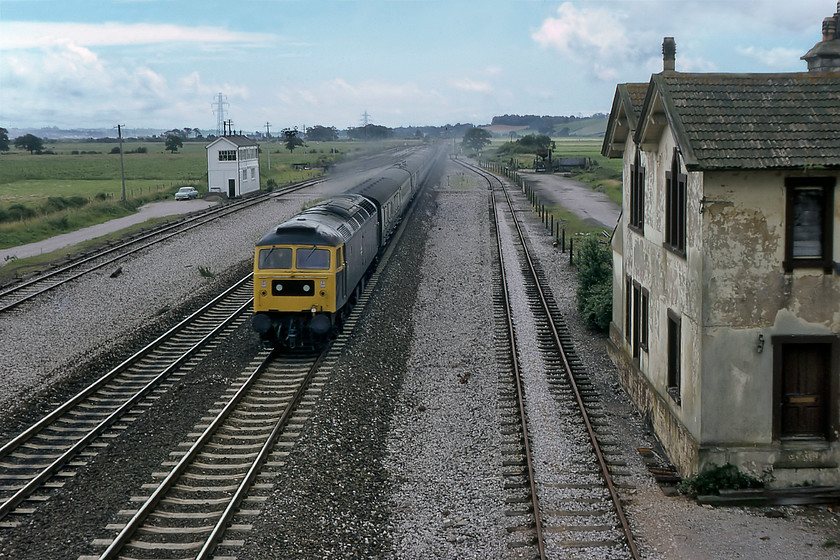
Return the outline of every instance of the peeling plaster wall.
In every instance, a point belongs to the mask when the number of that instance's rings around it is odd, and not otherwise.
[[[705,174],[705,194],[707,202],[701,215],[704,251],[702,272],[703,308],[703,365],[704,423],[699,442],[735,445],[773,443],[773,356],[771,340],[774,335],[828,335],[840,333],[840,275],[824,273],[822,269],[800,269],[786,274],[783,268],[785,237],[785,177],[803,175],[774,171]],[[840,223],[840,207],[835,193],[835,224]],[[834,241],[834,261],[838,260],[839,245]],[[759,351],[759,334],[764,340]],[[829,175],[815,170],[814,175]],[[835,238],[840,227],[834,226]]]
[[[687,173],[686,254],[684,258],[663,247],[666,203],[665,174],[670,168],[675,141],[667,128],[655,153],[641,152],[642,162],[646,170],[644,235],[627,227],[630,213],[630,166],[635,158],[635,145],[628,136],[623,159],[623,215],[614,245],[614,308],[609,350],[621,373],[622,383],[636,406],[648,418],[672,460],[684,475],[696,472],[705,464],[731,462],[758,474],[775,464],[778,483],[800,483],[805,479],[827,483],[840,482],[840,469],[823,467],[810,469],[801,465],[840,463],[840,444],[834,441],[821,450],[793,449],[773,441],[773,335],[836,335],[840,332],[840,272],[800,269],[786,274],[783,267],[785,240],[785,177],[804,176],[805,172],[758,171]],[[632,359],[632,344],[626,340],[624,287],[627,274],[649,291],[648,351]],[[681,400],[678,404],[667,392],[667,314],[669,309],[681,316]],[[835,190],[834,261],[840,263],[840,172],[817,170],[812,175],[839,177]]]

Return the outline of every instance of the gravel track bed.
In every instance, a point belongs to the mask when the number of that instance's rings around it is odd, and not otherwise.
[[[239,557],[254,560],[282,558],[512,558],[515,554],[507,548],[503,498],[492,305],[493,243],[488,224],[486,187],[477,180],[446,181],[427,191],[371,301],[289,458],[287,475],[280,480]],[[328,186],[257,207],[121,262],[124,274],[112,280],[108,269],[55,292],[51,297],[0,318],[0,404],[10,411],[0,421],[2,440],[121,359],[249,270],[254,241],[272,226],[300,210],[305,201],[335,192]],[[711,509],[682,498],[666,498],[650,477],[636,449],[657,444],[618,386],[615,369],[604,351],[604,338],[587,330],[579,321],[574,302],[575,272],[520,196],[519,207],[556,300],[571,329],[578,352],[600,392],[634,489],[622,492],[645,559],[835,558],[837,550],[821,546],[830,539],[840,540],[838,516],[823,508]],[[89,552],[92,539],[110,535],[104,528],[141,488],[240,370],[246,368],[257,349],[257,340],[246,325],[186,375],[180,389],[165,394],[68,479],[60,493],[20,528],[0,528],[0,559],[74,559]],[[449,164],[445,173],[449,177],[464,176],[462,168]],[[208,267],[216,276],[203,278],[197,267]]]

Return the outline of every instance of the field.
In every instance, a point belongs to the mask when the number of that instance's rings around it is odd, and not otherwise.
[[[130,214],[143,204],[157,200],[169,200],[180,186],[193,186],[203,193],[207,191],[206,141],[187,142],[175,153],[165,152],[163,142],[124,141],[125,202],[123,196],[119,153],[110,153],[118,147],[117,140],[109,141],[47,141],[41,155],[16,150],[0,155],[0,249],[38,241],[62,233]],[[384,149],[389,144],[348,142],[312,143],[291,153],[279,142],[261,143],[260,166],[263,189],[269,184],[283,185],[320,175],[323,166],[366,153]],[[307,163],[311,169],[294,169],[298,163]]]

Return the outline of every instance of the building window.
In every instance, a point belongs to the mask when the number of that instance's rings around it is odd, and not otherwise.
[[[631,277],[627,276],[625,282],[625,337],[628,343],[632,343],[632,352],[633,358],[639,358],[641,349],[648,353],[648,344],[649,316],[648,311],[649,291],[637,282],[633,281]]]
[[[644,198],[645,176],[645,169],[641,164],[641,156],[640,151],[637,147],[635,157],[635,161],[630,168],[630,227],[637,230],[643,234],[644,230]]]
[[[246,181],[247,179],[247,169],[243,169],[241,172],[241,179],[242,181]]]
[[[649,301],[649,291],[643,287],[641,290],[641,306],[640,345],[641,349],[648,353],[649,348],[648,345],[649,338],[648,334],[649,330],[649,315],[648,311]]]
[[[625,279],[625,338],[627,342],[631,342],[632,326],[632,278],[628,275]]]
[[[678,151],[674,148],[671,170],[666,172],[666,213],[665,236],[665,246],[681,256],[685,257],[686,233],[686,193],[687,175],[680,173],[680,160]]]
[[[668,309],[667,326],[668,353],[667,356],[668,361],[667,368],[667,391],[677,404],[681,404],[681,319],[679,315]]]
[[[640,354],[640,350],[641,314],[641,287],[637,282],[633,282],[633,329],[632,344],[633,358],[639,358]]]
[[[220,150],[218,153],[218,161],[236,161],[236,150]]]
[[[822,268],[827,274],[832,271],[834,195],[835,179],[830,177],[816,178],[787,178],[786,183],[785,260],[783,264],[785,270],[790,271],[795,268]]]

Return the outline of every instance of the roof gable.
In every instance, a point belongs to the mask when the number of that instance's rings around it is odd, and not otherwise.
[[[258,146],[258,143],[242,135],[232,135],[228,136],[222,136],[217,138],[213,141],[205,146],[207,150],[219,143],[223,142],[228,144],[232,147],[237,147]]]
[[[671,128],[688,170],[729,169],[788,168],[814,166],[840,166],[840,78],[840,72],[826,73],[746,74],[689,74],[665,71],[652,77],[633,140],[647,150],[657,143],[666,126]]]
[[[647,83],[625,83],[617,86],[601,151],[605,157],[620,157],[623,153],[627,136],[635,131],[647,88]]]

